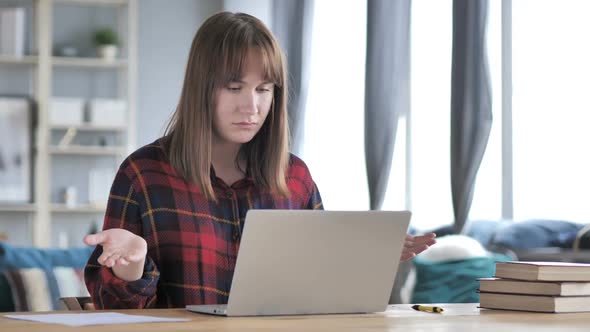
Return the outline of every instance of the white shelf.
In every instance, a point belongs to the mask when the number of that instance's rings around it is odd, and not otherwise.
[[[3,212],[35,212],[36,210],[36,206],[35,204],[25,203],[0,203],[0,211]]]
[[[127,128],[122,126],[113,126],[101,125],[85,124],[80,125],[70,125],[72,126],[64,125],[55,125],[51,126],[51,130],[67,130],[71,128],[80,131],[94,131],[117,132],[122,132],[127,130]]]
[[[126,59],[115,59],[110,61],[99,58],[83,57],[58,57],[54,56],[52,59],[53,65],[57,66],[70,67],[100,68],[126,68],[128,63]]]
[[[74,155],[123,155],[127,150],[123,147],[116,147],[108,146],[104,147],[100,146],[87,146],[71,145],[66,147],[52,146],[49,147],[49,153],[53,154]]]
[[[18,57],[14,56],[0,55],[0,64],[16,64],[29,65],[33,65],[38,63],[38,57],[36,56],[28,56]]]
[[[58,213],[104,213],[106,210],[106,206],[100,206],[88,204],[83,204],[77,205],[73,207],[69,207],[64,204],[51,204],[51,212]]]
[[[20,57],[0,55],[0,66],[22,66],[23,70],[32,71],[29,91],[36,101],[39,115],[35,132],[35,140],[31,142],[35,149],[35,161],[33,168],[34,204],[23,204],[8,202],[0,203],[0,213],[22,213],[26,216],[30,215],[32,221],[30,227],[33,246],[48,247],[52,242],[52,224],[62,216],[73,213],[71,220],[87,219],[84,213],[97,214],[105,214],[106,207],[87,204],[81,204],[69,209],[65,204],[53,204],[51,200],[53,178],[51,172],[52,160],[73,156],[78,160],[99,159],[113,159],[114,167],[136,144],[136,119],[138,40],[138,0],[34,0],[32,4],[32,10],[27,23],[27,30],[32,33],[32,47],[36,50],[35,54]],[[128,122],[122,125],[95,125],[90,122],[75,126],[51,126],[48,116],[54,85],[62,83],[53,79],[54,73],[65,69],[116,73],[116,97],[127,100]],[[120,58],[111,61],[96,57],[73,57],[53,56],[54,42],[53,38],[56,25],[54,11],[56,6],[85,6],[78,9],[96,11],[102,9],[96,7],[107,7],[110,16],[116,19],[112,27],[120,34],[124,43],[124,51]],[[56,135],[71,134],[81,132],[98,136],[104,134],[119,136],[120,143],[114,146],[84,145],[66,145],[51,144],[51,139]],[[1,83],[11,84],[0,76]],[[88,22],[90,28],[94,27],[96,22]]]
[[[128,2],[127,0],[55,0],[53,1],[57,4],[78,5],[91,6],[125,6],[129,3]]]

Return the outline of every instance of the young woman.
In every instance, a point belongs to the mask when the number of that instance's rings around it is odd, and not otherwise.
[[[287,92],[287,76],[284,57],[274,36],[262,22],[249,15],[224,12],[210,17],[197,32],[191,47],[180,100],[164,137],[134,152],[122,163],[112,186],[102,233],[86,236],[85,244],[97,246],[85,269],[86,283],[96,308],[183,307],[187,304],[221,304],[227,302],[245,216],[248,209],[323,209],[320,195],[307,167],[300,159],[288,153]],[[434,234],[422,236],[408,236],[401,260],[407,260],[434,243]]]

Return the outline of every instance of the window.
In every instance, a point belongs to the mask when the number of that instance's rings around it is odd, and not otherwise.
[[[590,46],[588,42],[590,35],[590,21],[588,17],[590,2],[582,0],[519,0],[513,2],[513,136],[514,184],[514,216],[516,220],[535,217],[587,222],[590,218],[588,199],[590,195],[590,158],[588,153],[590,140]]]
[[[590,133],[590,47],[587,41],[590,30],[590,2],[582,0],[520,0],[503,2],[512,6],[512,75],[502,76],[502,1],[489,1],[487,23],[487,49],[492,91],[493,125],[475,185],[470,219],[500,219],[502,215],[502,201],[503,161],[513,174],[512,202],[515,221],[530,218],[548,218],[587,222],[590,218],[586,202],[590,194],[590,158],[587,152]],[[311,77],[307,108],[306,131],[303,154],[319,186],[328,209],[368,209],[368,201],[364,149],[364,82],[366,27],[366,1],[316,1],[312,50]],[[383,209],[398,210],[407,208],[413,212],[413,226],[426,230],[453,223],[450,171],[450,107],[452,44],[452,0],[414,0],[412,4],[411,31],[411,112],[399,120],[393,162]],[[502,160],[502,79],[512,80],[512,117],[504,120],[512,125],[512,165]],[[334,16],[334,6],[338,6],[339,14]],[[333,135],[325,135],[327,125]]]
[[[402,205],[413,211],[413,226],[426,230],[453,223],[454,218],[452,204],[450,173],[450,104],[452,52],[452,0],[433,1],[419,0],[412,2],[411,51],[411,107],[410,116],[401,120],[394,155],[394,161],[384,209],[399,209]],[[475,187],[470,218],[498,219],[501,214],[501,105],[501,52],[501,2],[492,0],[489,4],[488,31],[488,53],[493,97],[499,101],[493,103],[494,122],[486,151]],[[405,159],[409,158],[409,170],[408,174],[409,186],[404,196],[400,191],[403,186]],[[409,127],[409,142],[404,134]],[[407,146],[409,153],[405,154]]]
[[[502,43],[501,25],[502,15],[502,1],[489,1],[487,24],[487,54],[490,78],[491,82],[493,122],[485,153],[480,166],[474,189],[473,199],[469,217],[472,220],[480,219],[497,220],[502,218],[502,75],[502,65],[501,61]]]
[[[413,226],[422,229],[430,229],[436,226],[451,223],[453,218],[450,191],[450,84],[452,45],[452,0],[428,1],[412,1],[411,34],[411,75],[410,146],[411,155],[409,180],[411,188],[410,207],[413,213]]]
[[[325,208],[332,210],[368,210],[368,194],[364,150],[364,98],[366,31],[366,2],[351,0],[315,1],[309,89],[302,156],[308,165],[322,196]],[[338,13],[334,13],[334,7],[338,7]]]

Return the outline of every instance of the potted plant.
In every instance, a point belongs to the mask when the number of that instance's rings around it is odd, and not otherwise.
[[[96,31],[94,35],[94,42],[97,48],[98,53],[100,57],[106,60],[113,60],[116,58],[118,51],[119,39],[117,33],[112,29],[108,28],[104,28]]]

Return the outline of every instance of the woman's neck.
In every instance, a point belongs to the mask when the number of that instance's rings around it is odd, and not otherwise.
[[[217,177],[221,178],[226,184],[230,185],[237,181],[245,176],[244,171],[245,162],[239,160],[239,169],[236,163],[241,145],[232,143],[224,143],[214,142],[212,145],[212,164]]]

